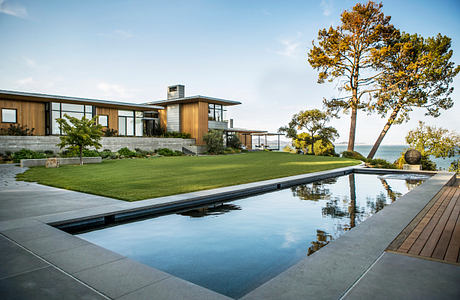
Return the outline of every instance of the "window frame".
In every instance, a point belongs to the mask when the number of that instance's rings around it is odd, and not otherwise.
[[[108,129],[109,125],[109,120],[108,115],[98,115],[98,120],[97,118],[98,124],[99,124],[103,127],[107,127]],[[105,117],[106,119],[106,125],[102,125],[100,121],[100,117]]]
[[[2,123],[15,124],[19,123],[18,122],[18,115],[17,108],[2,108],[1,111]],[[5,110],[14,110],[15,112],[15,121],[13,122],[8,121],[4,121],[3,112]]]

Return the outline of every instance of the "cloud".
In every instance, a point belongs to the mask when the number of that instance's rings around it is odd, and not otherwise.
[[[48,78],[39,77],[41,78],[37,80],[36,78],[29,76],[31,77],[27,77],[16,80],[13,84],[13,88],[16,89],[20,90],[40,92],[42,93],[51,90],[56,89],[56,84],[57,84],[63,80],[58,77]]]
[[[117,37],[124,39],[128,39],[134,36],[129,32],[124,30],[118,29],[116,30],[114,30],[113,34],[116,38]]]
[[[128,92],[126,88],[120,85],[107,83],[108,82],[101,82],[97,84],[97,88],[104,93],[104,96],[111,96],[126,97],[128,96]]]
[[[262,14],[267,16],[271,16],[273,14],[271,12],[265,9],[262,9],[261,12]]]
[[[28,57],[23,57],[25,64],[29,67],[34,69],[37,68],[38,65],[37,65],[36,61]]]
[[[331,14],[333,9],[333,5],[332,0],[321,0],[320,7],[321,5],[323,15],[326,16],[332,15]]]
[[[300,44],[301,43],[289,40],[281,40],[280,43],[282,44],[283,48],[282,50],[276,51],[276,53],[283,56],[292,57],[296,56],[296,54],[298,51]]]
[[[35,80],[31,77],[27,77],[27,78],[20,79],[16,81],[16,84],[21,87],[25,87],[30,86],[35,84]]]
[[[27,18],[28,15],[27,10],[24,6],[18,3],[6,0],[0,0],[0,13],[2,13],[13,16],[21,18]]]
[[[296,37],[294,38],[280,39],[279,42],[283,48],[280,50],[275,51],[275,53],[282,56],[291,57],[296,57],[299,55],[301,46],[300,38],[302,34],[298,32]]]

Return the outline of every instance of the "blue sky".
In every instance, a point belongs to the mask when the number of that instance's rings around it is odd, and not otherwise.
[[[167,86],[178,83],[186,85],[186,95],[203,95],[242,101],[243,105],[229,108],[229,116],[235,119],[235,127],[274,130],[289,122],[291,115],[303,109],[321,108],[321,98],[339,95],[334,84],[316,84],[317,74],[307,63],[306,54],[319,29],[338,24],[341,11],[352,7],[357,1],[121,1],[16,1],[0,0],[0,89],[27,91],[72,96],[118,100],[138,103],[165,98]],[[452,38],[453,60],[460,64],[460,1],[420,1],[384,1],[384,13],[393,17],[391,22],[403,31],[430,36],[441,33]],[[453,81],[455,106],[436,119],[424,117],[423,111],[415,111],[409,123],[391,128],[383,144],[402,144],[407,131],[416,127],[419,119],[431,124],[460,131],[459,118],[460,75]],[[368,116],[361,111],[358,116],[357,143],[373,143],[385,122],[376,115]],[[349,127],[349,115],[332,122],[341,135],[338,141],[346,141]]]

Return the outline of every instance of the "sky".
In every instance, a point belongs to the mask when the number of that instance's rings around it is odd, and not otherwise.
[[[307,63],[307,54],[320,29],[338,25],[341,12],[352,7],[357,1],[342,0],[300,1],[199,1],[195,0],[179,1],[72,1],[0,0],[0,89],[140,103],[166,98],[167,85],[184,84],[186,96],[201,95],[240,101],[242,105],[228,107],[228,117],[234,119],[234,127],[266,130],[273,132],[290,121],[293,114],[305,109],[322,108],[322,99],[340,96],[336,83],[317,84],[318,73]],[[453,61],[460,65],[460,1],[383,0],[383,13],[392,17],[392,23],[403,31],[429,37],[439,33],[452,37]],[[437,118],[424,116],[423,110],[414,111],[409,122],[390,129],[382,144],[404,144],[404,138],[409,130],[417,127],[418,121],[460,132],[460,75],[453,81],[455,106]],[[372,145],[386,121],[375,114],[371,115],[358,111],[356,143]],[[338,129],[340,136],[336,142],[347,142],[349,126],[349,115],[343,115],[340,119],[333,120],[330,124]]]

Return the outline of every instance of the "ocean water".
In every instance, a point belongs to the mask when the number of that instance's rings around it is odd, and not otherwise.
[[[404,145],[381,145],[378,150],[374,158],[379,158],[384,159],[390,162],[393,162],[400,157],[401,153],[405,152],[410,146]],[[436,158],[432,157],[431,159],[435,162],[439,170],[448,170],[449,167],[452,161],[459,158],[460,156],[445,159],[441,158]],[[354,150],[360,153],[366,157],[370,151],[373,145],[356,145]],[[339,154],[347,149],[347,145],[336,145],[334,150]]]

